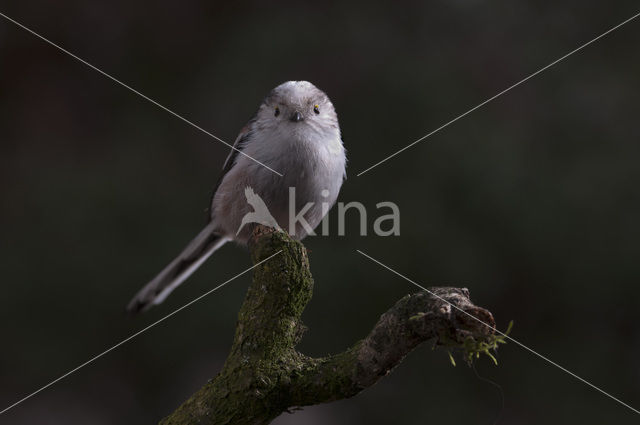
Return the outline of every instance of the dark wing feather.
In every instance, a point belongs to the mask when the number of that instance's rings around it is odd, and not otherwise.
[[[215,195],[225,175],[232,169],[236,162],[238,156],[253,135],[253,124],[257,117],[253,117],[242,129],[236,139],[233,146],[233,148],[226,159],[221,173],[214,187],[207,210],[209,212]],[[212,215],[208,213],[208,222],[212,221]]]

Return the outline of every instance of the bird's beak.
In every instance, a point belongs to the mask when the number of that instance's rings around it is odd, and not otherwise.
[[[304,118],[302,114],[298,111],[296,111],[291,115],[290,120],[294,122],[299,122],[303,120]]]

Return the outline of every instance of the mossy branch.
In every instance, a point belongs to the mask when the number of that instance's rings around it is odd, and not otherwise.
[[[295,348],[305,329],[299,317],[312,296],[313,284],[306,250],[303,245],[281,232],[259,226],[255,230],[249,246],[254,264],[279,252],[279,254],[255,268],[253,280],[239,313],[235,336],[230,353],[220,373],[205,385],[163,421],[162,425],[267,424],[282,413],[298,406],[311,405],[351,397],[375,383],[398,365],[407,354],[422,342],[435,339],[437,345],[444,345],[448,349],[469,347],[471,341],[482,343],[494,337],[491,329],[463,312],[466,312],[494,328],[494,321],[490,312],[471,303],[467,289],[451,288],[429,288],[437,297],[425,291],[403,297],[382,316],[367,337],[342,353],[324,358],[312,358],[299,353]]]

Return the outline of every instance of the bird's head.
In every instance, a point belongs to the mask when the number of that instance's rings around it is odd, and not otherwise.
[[[288,81],[276,87],[266,96],[257,113],[256,122],[260,128],[284,131],[292,131],[296,133],[309,131],[324,134],[334,130],[339,132],[337,115],[333,106],[327,95],[311,83],[306,81]]]

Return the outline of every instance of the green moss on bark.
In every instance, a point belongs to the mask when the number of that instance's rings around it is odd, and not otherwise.
[[[316,404],[354,396],[390,372],[411,350],[424,341],[435,338],[446,342],[456,341],[461,347],[465,338],[473,337],[479,340],[492,334],[490,329],[452,309],[447,303],[455,305],[493,326],[491,313],[472,304],[465,289],[451,288],[433,288],[446,302],[425,292],[409,295],[400,300],[382,316],[368,336],[342,353],[324,358],[312,358],[299,353],[295,348],[305,329],[300,318],[312,295],[313,283],[306,250],[300,242],[293,240],[285,233],[258,226],[249,245],[253,261],[257,263],[273,255],[278,254],[255,268],[253,280],[239,313],[235,337],[228,357],[220,373],[194,394],[169,416],[162,421],[162,425],[267,424],[282,413],[293,407]]]

